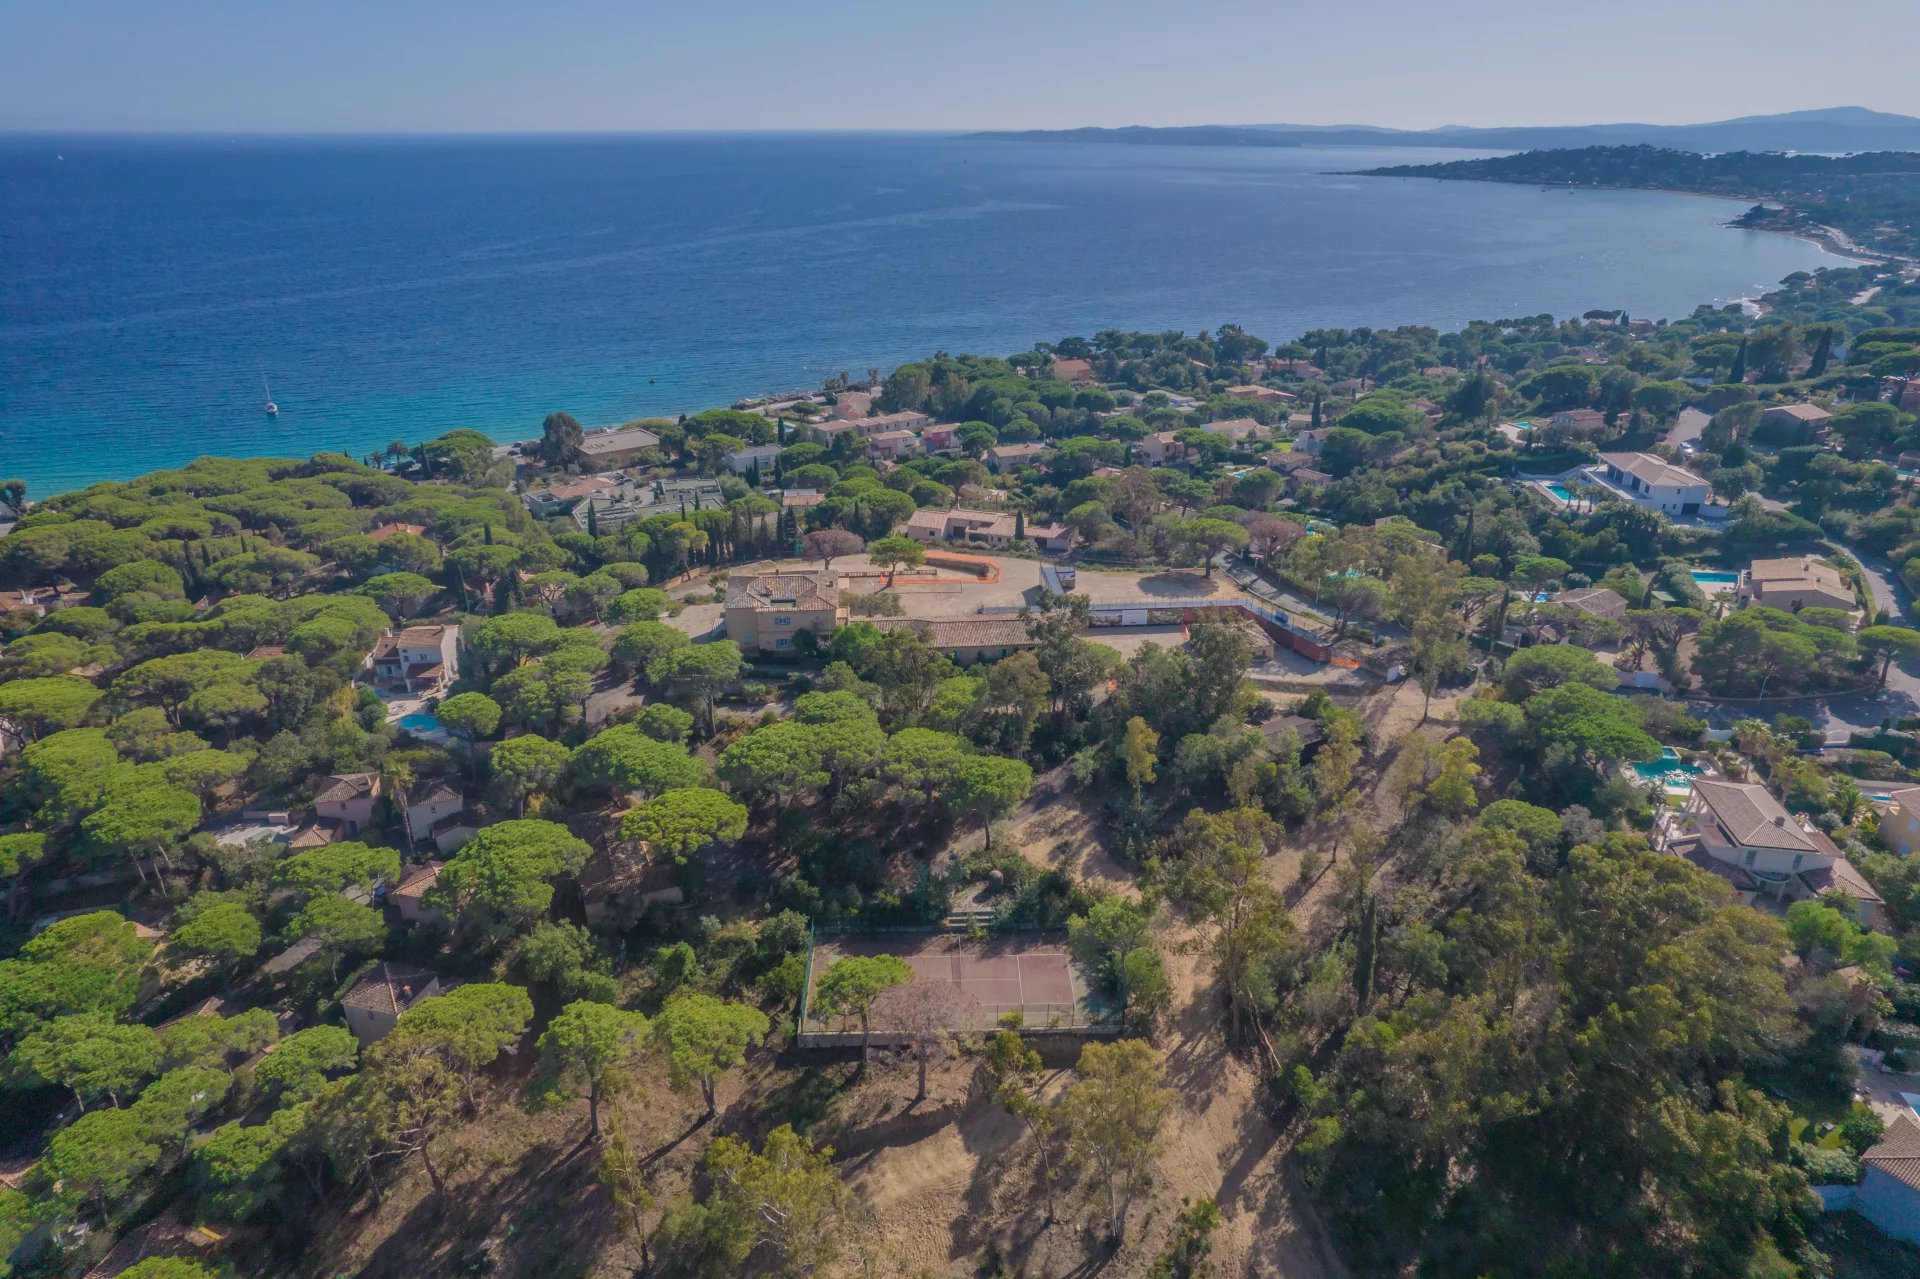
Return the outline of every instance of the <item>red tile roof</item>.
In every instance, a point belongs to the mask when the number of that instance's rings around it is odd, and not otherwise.
[[[387,961],[376,967],[341,999],[342,1004],[382,1012],[400,1013],[407,1010],[438,977],[432,970]]]
[[[1862,1160],[1870,1168],[1876,1168],[1912,1189],[1920,1190],[1920,1125],[1912,1117],[1902,1114],[1886,1130],[1882,1141],[1864,1152]]]

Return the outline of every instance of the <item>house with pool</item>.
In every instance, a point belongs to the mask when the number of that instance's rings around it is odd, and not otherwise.
[[[1853,587],[1836,568],[1814,556],[1754,560],[1742,577],[1739,588],[1740,602],[1794,612],[1811,606],[1853,613],[1859,606]]]
[[[1878,829],[1882,841],[1897,854],[1903,857],[1911,856],[1920,851],[1920,788],[1910,787],[1888,791],[1884,797],[1870,796],[1879,811]]]
[[[434,696],[444,692],[458,677],[461,640],[460,627],[453,625],[428,625],[409,627],[380,636],[368,658],[376,691],[389,696]]]
[[[1677,814],[1664,814],[1655,830],[1658,845],[1726,881],[1740,902],[1782,911],[1793,902],[1837,891],[1852,900],[1861,925],[1883,931],[1886,927],[1884,901],[1825,833],[1786,811],[1764,784],[1695,778],[1690,796]]]
[[[1585,478],[1606,488],[1616,496],[1673,517],[1725,517],[1727,507],[1710,508],[1708,481],[1651,453],[1601,453],[1598,463],[1584,471]]]

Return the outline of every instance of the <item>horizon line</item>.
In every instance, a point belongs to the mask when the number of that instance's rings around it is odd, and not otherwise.
[[[1715,119],[1676,123],[1602,118],[1581,123],[1540,123],[1400,125],[1348,121],[1333,123],[1278,122],[1170,124],[1139,123],[1001,127],[963,125],[911,128],[856,126],[750,126],[710,128],[596,127],[472,129],[353,128],[270,129],[193,127],[179,128],[128,126],[98,127],[52,127],[0,125],[0,140],[28,138],[189,139],[247,138],[252,139],[454,139],[818,136],[903,136],[1062,133],[1093,131],[1228,129],[1319,132],[1360,131],[1422,136],[1461,132],[1494,132],[1612,128],[1680,129],[1706,127],[1825,112],[1857,111],[1920,123],[1920,118],[1853,103],[1817,107],[1789,108]]]

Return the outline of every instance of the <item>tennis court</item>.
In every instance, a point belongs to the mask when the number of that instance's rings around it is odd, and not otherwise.
[[[810,975],[814,986],[832,962],[844,956],[895,955],[914,969],[914,983],[942,983],[953,987],[965,1000],[955,1005],[973,1024],[952,1029],[988,1030],[1009,1013],[1018,1013],[1026,1027],[1063,1029],[1104,1024],[1104,1014],[1089,1004],[1087,983],[1067,950],[1064,936],[1040,934],[997,936],[979,940],[955,933],[888,933],[817,938],[811,958]],[[858,1018],[823,1019],[812,1012],[812,989],[809,993],[805,1032],[832,1033],[858,1029]],[[885,1033],[886,1001],[876,1001],[872,1022],[875,1034]]]

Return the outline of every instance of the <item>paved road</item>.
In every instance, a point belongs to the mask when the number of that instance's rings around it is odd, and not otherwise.
[[[1868,582],[1875,609],[1888,612],[1894,624],[1909,625],[1912,618],[1912,597],[1889,563],[1882,558],[1853,553],[1863,570]]]
[[[1697,443],[1702,433],[1711,420],[1711,416],[1697,409],[1689,408],[1681,411],[1663,441],[1677,450],[1684,443]]]

